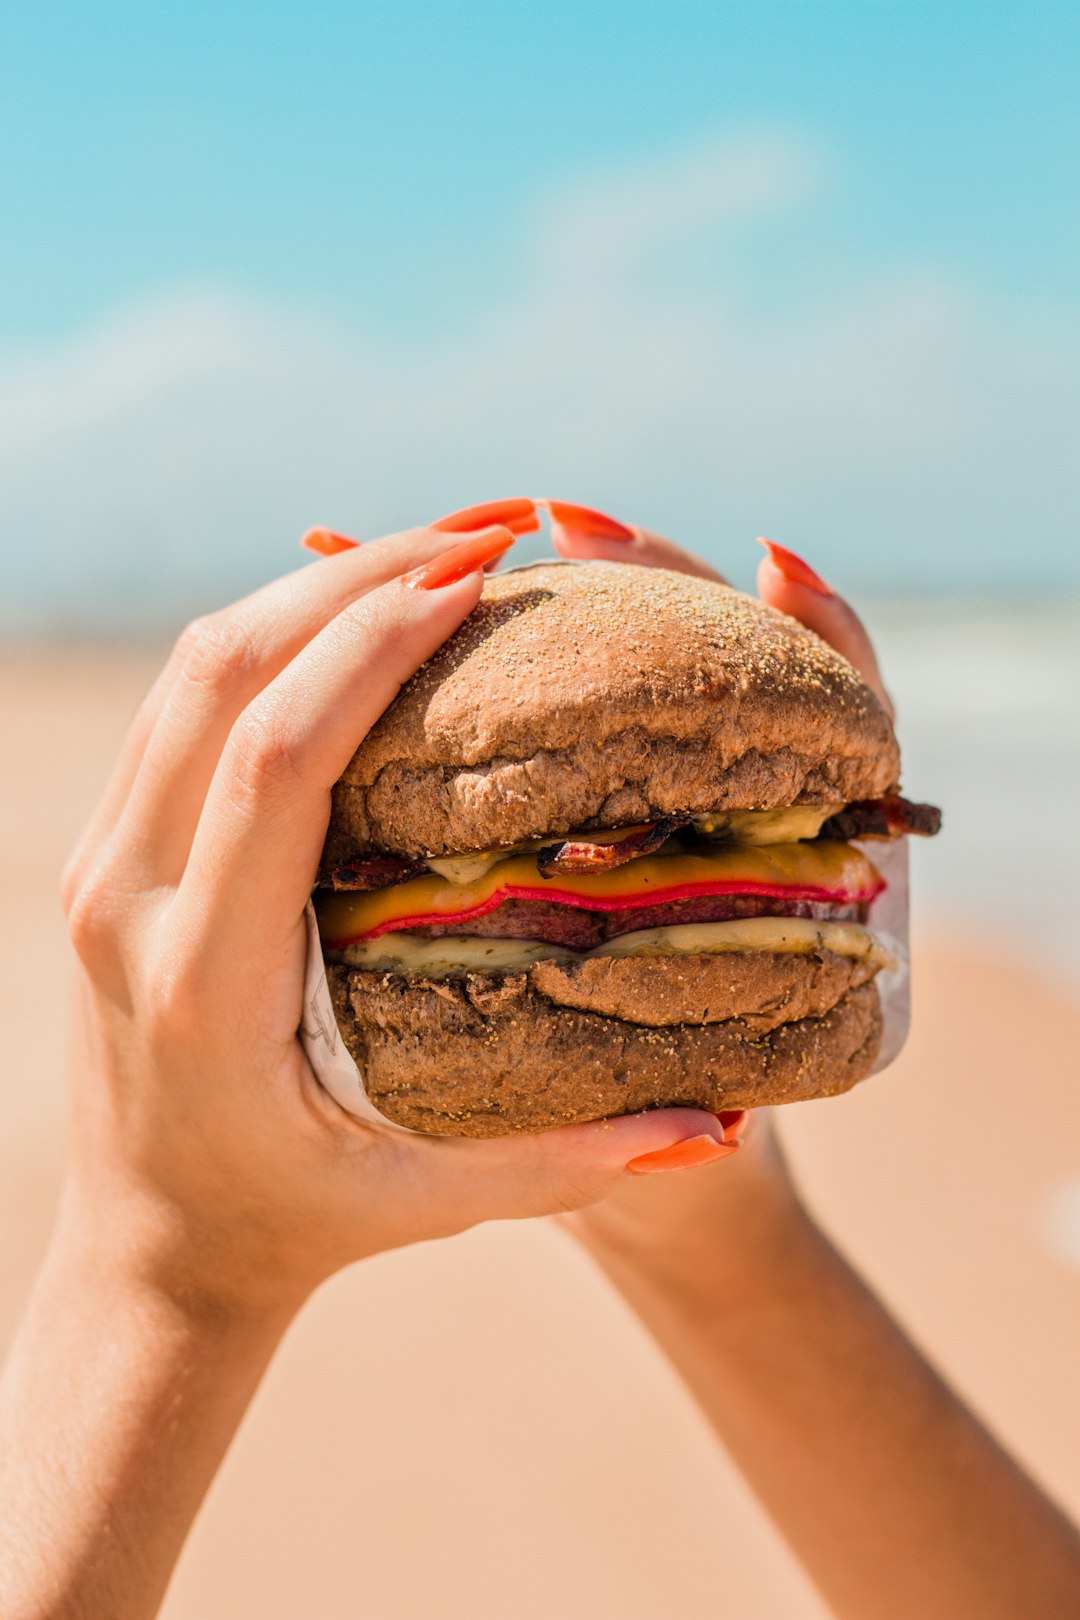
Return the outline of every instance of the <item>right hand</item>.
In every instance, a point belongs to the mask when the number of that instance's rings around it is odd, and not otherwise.
[[[772,1110],[762,1109],[728,1124],[728,1141],[742,1137],[739,1154],[728,1164],[702,1166],[694,1175],[655,1175],[621,1180],[604,1201],[567,1218],[566,1226],[607,1264],[689,1278],[706,1258],[712,1268],[726,1268],[733,1288],[749,1265],[777,1252],[793,1222],[805,1219],[772,1123]],[[871,640],[855,611],[805,564],[784,549],[766,542],[767,554],[759,564],[757,579],[760,599],[815,631],[858,670],[892,716],[892,707],[883,684]],[[666,538],[634,526],[608,520],[592,525],[586,508],[579,523],[573,507],[560,503],[552,534],[557,552],[566,558],[607,560],[662,568],[729,583],[713,566]],[[732,1238],[717,1255],[717,1234]]]

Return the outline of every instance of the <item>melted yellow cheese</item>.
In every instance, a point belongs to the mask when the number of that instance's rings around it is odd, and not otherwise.
[[[467,886],[481,879],[496,865],[508,856],[504,849],[474,854],[442,857],[427,857],[425,864],[438,876],[455,885]]]
[[[457,884],[432,873],[378,891],[321,893],[315,898],[321,936],[328,941],[344,941],[410,917],[457,913],[483,906],[501,889],[514,887],[540,891],[539,898],[569,894],[584,900],[640,899],[643,904],[666,889],[724,881],[760,884],[779,888],[816,889],[847,895],[871,894],[879,882],[877,871],[861,851],[838,841],[757,846],[729,845],[705,854],[662,854],[640,857],[608,872],[542,878],[533,855],[508,856],[471,883]]]
[[[491,939],[462,935],[427,940],[405,933],[390,933],[345,947],[339,958],[349,965],[419,977],[456,977],[468,973],[524,971],[539,959],[570,961],[593,957],[664,956],[719,953],[751,950],[804,954],[823,949],[854,960],[872,959],[879,968],[896,965],[885,945],[868,930],[855,923],[794,918],[752,918],[713,923],[687,924],[628,933],[582,954],[538,940]]]
[[[455,884],[467,885],[482,877],[493,867],[513,854],[526,853],[534,854],[545,848],[553,848],[564,842],[582,839],[590,843],[602,845],[618,844],[642,829],[640,825],[578,833],[560,833],[485,851],[458,855],[424,857],[425,863],[431,871]]]
[[[750,845],[784,843],[815,838],[826,820],[843,807],[840,803],[821,806],[799,806],[765,810],[716,811],[692,818],[692,826],[699,835],[721,841],[735,841]],[[554,833],[499,848],[453,855],[424,857],[425,863],[431,871],[453,883],[465,885],[473,882],[511,854],[534,853],[562,842],[580,839],[599,844],[618,843],[638,830],[634,827],[577,832]]]
[[[814,839],[827,819],[844,807],[839,804],[821,806],[800,806],[784,807],[771,810],[716,812],[694,818],[694,827],[707,837],[733,840],[745,844],[760,845]]]

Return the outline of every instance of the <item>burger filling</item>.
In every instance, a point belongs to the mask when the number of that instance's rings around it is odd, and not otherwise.
[[[844,817],[847,836],[889,837],[935,828],[909,825],[930,808],[887,799],[864,806],[826,806],[668,818],[643,826],[567,835],[504,849],[412,860],[380,857],[326,873],[315,905],[327,958],[374,969],[432,976],[511,970],[547,958],[737,950],[830,950],[883,963],[887,955],[864,926],[871,903],[886,885],[867,855],[836,834]]]

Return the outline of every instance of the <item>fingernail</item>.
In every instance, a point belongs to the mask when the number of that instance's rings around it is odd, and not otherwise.
[[[468,507],[452,513],[429,526],[445,532],[466,533],[498,524],[508,529],[516,536],[539,530],[540,521],[535,502],[527,498],[512,498]]]
[[[300,545],[319,555],[328,556],[358,547],[360,542],[324,528],[316,527],[307,531],[302,537]]]
[[[717,1142],[712,1136],[701,1135],[682,1141],[660,1150],[636,1157],[627,1163],[626,1170],[636,1174],[647,1174],[656,1171],[667,1171],[704,1165],[734,1154],[738,1148],[738,1143]]]
[[[764,537],[759,537],[757,542],[765,547],[773,564],[788,581],[805,586],[826,598],[832,598],[836,594],[832,587],[801,558],[789,549]]]
[[[546,507],[553,521],[582,535],[594,538],[629,541],[635,538],[636,530],[597,510],[571,503],[543,499],[536,504]]]
[[[449,549],[430,561],[400,576],[401,583],[409,588],[431,590],[457,582],[469,574],[483,568],[484,564],[501,556],[513,545],[515,537],[505,526],[488,528]]]
[[[728,1110],[720,1112],[717,1116],[723,1129],[725,1142],[739,1141],[747,1132],[750,1122],[750,1115],[748,1110]]]

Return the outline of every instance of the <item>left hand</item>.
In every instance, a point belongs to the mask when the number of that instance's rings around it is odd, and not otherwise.
[[[104,800],[67,868],[63,896],[78,961],[72,1162],[61,1226],[67,1245],[132,1268],[159,1291],[217,1309],[290,1314],[320,1281],[348,1262],[403,1244],[455,1233],[480,1221],[565,1211],[601,1197],[627,1175],[627,1162],[695,1136],[721,1139],[714,1116],[691,1110],[670,1110],[489,1141],[421,1137],[347,1116],[317,1083],[299,1043],[305,952],[304,908],[314,879],[330,810],[330,790],[363,735],[413,672],[457,629],[481,595],[481,563],[512,538],[503,527],[467,542],[468,570],[420,587],[407,576],[418,565],[444,570],[453,534],[434,526],[399,534],[321,561],[188,628],[137,716]]]

